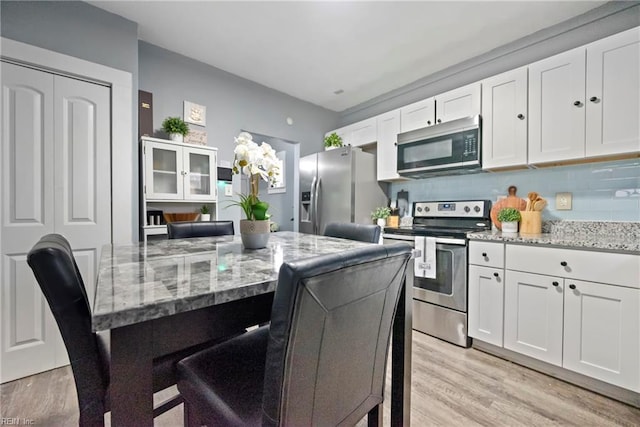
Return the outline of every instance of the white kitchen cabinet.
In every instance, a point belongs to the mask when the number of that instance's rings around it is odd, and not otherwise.
[[[468,335],[494,345],[502,347],[503,343],[504,279],[504,273],[502,269],[471,265],[470,264],[468,274]]]
[[[406,132],[425,127],[431,126],[435,124],[435,98],[433,97],[413,103],[404,107],[400,108],[400,132]]]
[[[640,151],[640,28],[635,28],[586,45],[586,156],[591,157]]]
[[[563,278],[507,270],[505,274],[504,315],[504,348],[515,351],[558,366],[562,366],[563,330]]]
[[[537,62],[529,66],[529,132],[528,151],[529,163],[542,163],[583,158],[585,154],[585,49],[580,47]]]
[[[461,118],[478,115],[481,113],[481,82],[476,82],[435,96],[436,110],[436,123],[441,123]]]
[[[215,201],[217,197],[216,180],[217,168],[216,149],[209,147],[197,147],[166,141],[148,138],[143,138],[143,151],[145,167],[145,192],[147,201],[160,200],[178,200]]]
[[[527,164],[528,82],[528,71],[526,66],[483,80],[482,85],[482,159],[483,169],[523,166]]]
[[[368,119],[325,133],[325,137],[334,132],[340,136],[343,141],[343,145],[360,146],[377,142],[377,122],[375,117]]]
[[[565,280],[564,316],[564,344],[563,367],[618,386],[640,392],[640,290],[604,284],[571,280]]]
[[[383,114],[377,117],[377,181],[395,181],[404,179],[397,172],[397,135],[400,131],[400,110],[396,110]]]

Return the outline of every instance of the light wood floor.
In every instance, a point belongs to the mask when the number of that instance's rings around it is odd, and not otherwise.
[[[411,424],[415,426],[537,426],[560,425],[587,426],[640,426],[640,410],[473,349],[463,349],[415,331],[413,337],[413,368]],[[71,371],[68,367],[51,371],[2,385],[0,389],[0,417],[32,419],[37,426],[77,426],[77,404]],[[182,424],[182,406],[156,418],[156,426],[178,426]],[[388,405],[385,404],[385,425],[389,425]]]

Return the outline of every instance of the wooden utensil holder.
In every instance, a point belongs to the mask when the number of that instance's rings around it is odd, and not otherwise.
[[[520,234],[541,234],[541,211],[521,211]]]

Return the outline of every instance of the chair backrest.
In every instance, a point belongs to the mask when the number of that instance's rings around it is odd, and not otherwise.
[[[228,221],[211,221],[189,222],[175,222],[167,224],[168,237],[170,239],[217,236],[230,235],[234,235],[234,226],[233,221]]]
[[[393,320],[411,254],[411,247],[403,243],[389,245],[372,245],[345,252],[286,263],[281,266],[273,304],[265,373],[263,399],[263,425],[354,425],[376,405],[382,402],[386,362]]]
[[[372,224],[368,225],[352,223],[344,223],[334,222],[329,224],[325,227],[324,234],[325,236],[342,238],[372,243],[378,243],[380,236],[380,227]]]
[[[77,390],[80,413],[80,425],[103,425],[106,400],[105,402],[108,379],[101,363],[96,337],[91,328],[91,312],[84,284],[68,241],[60,234],[50,234],[44,236],[36,243],[27,256],[27,261],[32,270],[59,327],[70,361]]]

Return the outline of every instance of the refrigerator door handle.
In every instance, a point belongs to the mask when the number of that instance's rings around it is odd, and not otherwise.
[[[311,188],[310,214],[311,225],[313,234],[317,234],[316,231],[316,219],[315,214],[316,196],[316,192],[317,176],[314,176],[312,181]]]
[[[320,224],[319,210],[318,208],[320,201],[319,199],[320,195],[321,180],[318,177],[315,189],[315,204],[314,208],[315,210],[314,214],[315,228],[315,234],[317,235],[321,235]]]

